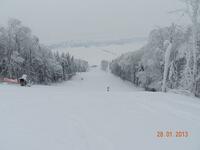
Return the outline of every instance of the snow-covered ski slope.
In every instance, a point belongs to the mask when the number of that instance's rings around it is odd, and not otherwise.
[[[189,97],[171,93],[155,93],[145,92],[122,80],[108,73],[102,71],[97,68],[94,68],[86,73],[79,74],[70,81],[61,84],[49,86],[33,86],[29,88],[20,87],[16,85],[6,85],[0,84],[0,150],[200,150],[200,99]],[[167,138],[157,138],[157,131],[172,131],[173,133],[177,131],[188,131],[190,136],[182,138],[173,137]],[[110,92],[106,92],[106,86],[110,86]]]

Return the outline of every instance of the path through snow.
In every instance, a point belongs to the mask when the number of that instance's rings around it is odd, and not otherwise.
[[[144,150],[173,150],[177,149],[186,150],[200,150],[200,103],[199,99],[170,93],[152,93],[144,92],[136,88],[131,84],[120,79],[108,73],[102,71],[97,68],[93,68],[90,72],[79,74],[70,81],[60,84],[49,86],[33,86],[29,88],[25,88],[11,85],[0,85],[0,150],[68,150],[131,150],[135,149]],[[169,130],[174,132],[178,130],[190,132],[189,138],[156,138],[157,131],[167,131]],[[110,86],[111,92],[106,92],[106,86]]]
[[[70,81],[63,83],[61,86],[59,83],[57,88],[65,89],[68,88],[67,92],[105,92],[107,91],[107,87],[110,87],[110,92],[131,92],[141,90],[135,87],[131,83],[124,80],[124,81],[108,72],[101,71],[99,68],[92,68],[89,72],[85,73],[81,73],[76,76]]]

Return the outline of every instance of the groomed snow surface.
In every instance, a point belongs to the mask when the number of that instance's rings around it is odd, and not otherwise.
[[[22,87],[15,85],[8,85],[0,84],[0,150],[162,150],[200,150],[200,99],[189,97],[171,93],[155,93],[145,92],[140,89],[136,88],[131,84],[118,78],[107,72],[104,72],[97,68],[93,68],[89,72],[79,74],[70,81],[60,84],[49,86],[42,86]],[[189,132],[189,137],[185,138],[178,138],[174,137],[168,138],[157,138],[157,131],[170,131],[176,132],[180,130]],[[107,86],[110,86],[110,92],[107,92]]]

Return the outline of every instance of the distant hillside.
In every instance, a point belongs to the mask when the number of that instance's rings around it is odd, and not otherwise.
[[[133,37],[135,38],[130,38],[114,40],[75,40],[67,41],[55,44],[49,45],[48,47],[52,49],[59,48],[66,48],[83,47],[101,47],[113,45],[121,45],[134,43],[139,42],[143,42],[147,40],[147,38],[141,37]]]

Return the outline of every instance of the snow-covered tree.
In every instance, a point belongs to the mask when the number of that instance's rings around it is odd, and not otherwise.
[[[108,70],[109,62],[105,60],[102,60],[101,63],[101,69],[105,71],[107,71]]]
[[[174,40],[174,36],[176,32],[176,27],[173,23],[171,27],[170,26],[170,31],[169,40],[166,40],[164,44],[165,47],[167,47],[165,52],[164,59],[164,71],[163,75],[162,88],[162,92],[166,92],[167,85],[166,84],[169,70],[170,64],[170,57]]]
[[[85,69],[85,66],[80,64],[75,61],[74,57],[68,54],[61,54],[57,53],[53,54],[50,50],[41,44],[40,44],[39,40],[36,36],[32,35],[31,30],[27,27],[23,26],[21,22],[15,19],[11,19],[8,23],[7,27],[0,27],[0,77],[17,78],[21,77],[23,74],[27,74],[29,79],[33,82],[37,83],[46,84],[70,79],[77,72]],[[79,65],[79,68],[76,67]]]
[[[165,59],[164,66],[163,80],[162,85],[162,92],[166,92],[166,88],[167,86],[166,85],[168,72],[169,68],[169,64],[170,56],[172,48],[172,43],[170,41],[166,41],[165,44],[166,46],[167,44],[167,48],[165,53],[165,57],[164,61]]]
[[[152,91],[162,90],[163,80],[165,78],[165,86],[173,87],[172,84],[177,83],[173,81],[178,78],[178,83],[179,81],[181,77],[180,75],[183,69],[182,69],[185,64],[182,64],[182,59],[178,57],[179,53],[179,49],[181,45],[185,42],[186,38],[184,37],[186,36],[182,30],[178,28],[173,25],[173,26],[162,28],[154,29],[150,34],[148,42],[143,48],[137,51],[130,53],[124,54],[111,62],[110,67],[112,73],[119,76],[123,79],[133,82],[133,83],[146,89]],[[168,39],[172,44],[169,48],[169,43],[165,44]],[[165,71],[165,77],[163,77]],[[166,68],[164,67],[166,63]],[[179,85],[177,84],[176,88]]]
[[[192,92],[195,94],[197,94],[197,83],[198,69],[197,67],[199,51],[197,45],[198,40],[199,42],[198,35],[199,22],[200,16],[200,0],[180,0],[185,3],[186,7],[186,9],[184,11],[188,16],[192,23],[192,42],[193,58],[193,77],[192,81],[193,85]]]

